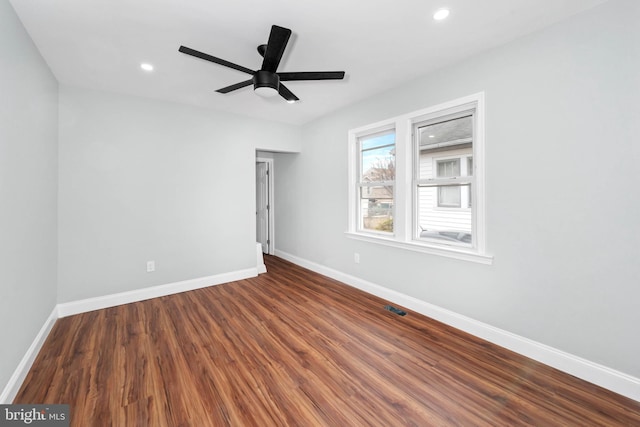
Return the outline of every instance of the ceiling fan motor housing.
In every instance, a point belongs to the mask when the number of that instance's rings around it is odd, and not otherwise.
[[[254,73],[253,80],[254,90],[261,88],[269,88],[273,89],[277,92],[279,90],[280,80],[279,76],[275,73],[263,70],[259,70]]]

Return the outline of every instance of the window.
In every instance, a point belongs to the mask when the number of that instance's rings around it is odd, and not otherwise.
[[[414,123],[414,133],[418,168],[414,182],[416,194],[417,215],[415,221],[418,227],[416,239],[428,241],[438,244],[456,245],[469,247],[473,245],[473,212],[471,208],[473,174],[471,169],[473,152],[473,127],[474,109],[445,116],[437,116],[431,119]]]
[[[480,93],[349,131],[349,220],[348,237],[375,243],[488,264],[492,263],[492,257],[485,253],[484,204],[484,95]]]
[[[387,233],[393,233],[394,188],[395,180],[395,131],[389,130],[358,137],[358,188],[359,197],[358,204],[358,230],[363,231]]]

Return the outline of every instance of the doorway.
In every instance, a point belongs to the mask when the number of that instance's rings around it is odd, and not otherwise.
[[[258,157],[256,159],[256,241],[261,244],[263,253],[273,255],[275,250],[274,237],[273,191],[273,159]]]

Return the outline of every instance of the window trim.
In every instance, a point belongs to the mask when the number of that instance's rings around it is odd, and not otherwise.
[[[350,238],[392,247],[485,264],[492,264],[493,256],[486,253],[485,192],[484,168],[485,162],[485,112],[484,91],[471,95],[353,129],[348,131],[348,228],[344,235]],[[474,110],[474,136],[472,156],[473,160],[473,173],[472,178],[476,187],[473,201],[475,212],[473,216],[474,247],[462,247],[415,239],[415,221],[417,217],[414,186],[414,172],[418,159],[414,152],[417,148],[412,135],[415,124],[472,109]],[[358,231],[357,216],[357,184],[358,138],[366,135],[395,128],[396,138],[396,176],[394,198],[394,234],[381,234]]]

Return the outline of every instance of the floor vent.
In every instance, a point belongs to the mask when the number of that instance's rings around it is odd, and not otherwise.
[[[401,316],[405,316],[407,313],[404,311],[389,305],[386,305],[384,308],[387,310],[397,314]]]

